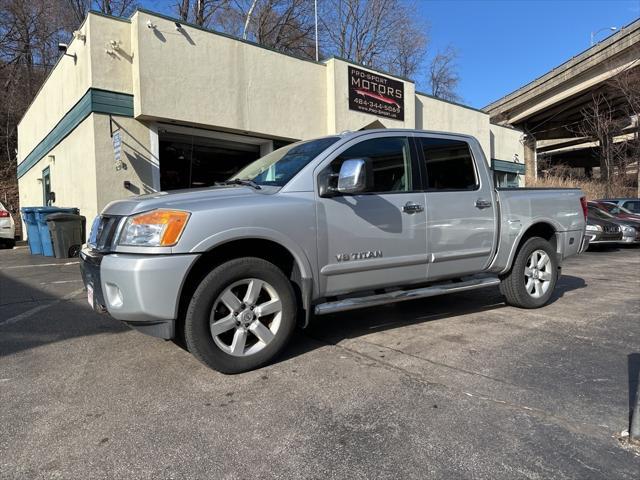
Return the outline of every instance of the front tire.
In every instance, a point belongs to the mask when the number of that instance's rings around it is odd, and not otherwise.
[[[186,313],[184,333],[187,348],[197,358],[211,368],[223,373],[231,374],[244,372],[263,366],[271,361],[283,350],[290,339],[296,324],[297,306],[294,292],[290,282],[280,269],[268,261],[259,258],[247,257],[228,261],[213,269],[202,281],[194,293]]]
[[[509,273],[501,280],[500,289],[505,296],[508,304],[516,307],[530,309],[542,307],[550,300],[556,285],[558,277],[558,267],[556,254],[551,244],[543,238],[537,237],[532,237],[525,242],[520,249]]]

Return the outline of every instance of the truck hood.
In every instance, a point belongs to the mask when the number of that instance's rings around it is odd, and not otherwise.
[[[276,187],[264,186],[259,190],[246,186],[231,185],[227,186],[218,186],[206,188],[177,190],[168,192],[157,192],[115,201],[110,203],[103,209],[102,214],[115,215],[130,215],[160,208],[194,211],[206,207],[211,208],[212,204],[229,200],[275,194],[280,189]]]

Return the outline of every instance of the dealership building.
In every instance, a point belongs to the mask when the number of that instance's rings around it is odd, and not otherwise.
[[[144,10],[137,10],[128,20],[90,13],[33,101],[18,126],[18,168],[20,203],[23,207],[44,204],[79,207],[82,214],[92,219],[109,201],[154,191],[208,186],[225,179],[259,156],[295,141],[353,130],[376,128],[404,128],[463,133],[477,137],[501,186],[522,186],[524,173],[522,131],[491,124],[487,112],[444,101],[416,91],[414,82],[335,58],[317,62],[301,59]]]

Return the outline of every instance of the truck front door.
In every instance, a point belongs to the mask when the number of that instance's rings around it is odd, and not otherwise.
[[[332,158],[317,169],[316,174],[321,178],[327,174],[327,169],[336,175],[344,159],[367,158],[371,161],[373,173],[372,187],[366,193],[351,195],[341,195],[317,199],[319,287],[322,294],[326,296],[358,290],[425,281],[427,255],[424,201],[426,196],[420,189],[420,179],[417,162],[408,137],[395,134],[378,134],[374,138],[365,139],[357,138],[340,149]]]
[[[483,161],[481,152],[476,150],[475,155],[471,144],[459,137],[453,138],[418,135],[416,139],[426,181],[427,241],[427,248],[429,256],[428,279],[433,280],[480,272],[488,265],[495,245],[496,237],[496,207],[493,202],[493,189],[486,165],[476,165],[476,162]]]

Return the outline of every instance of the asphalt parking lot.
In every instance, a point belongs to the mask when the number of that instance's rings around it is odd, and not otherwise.
[[[640,456],[617,438],[628,427],[631,403],[640,364],[640,248],[588,252],[567,262],[552,304],[530,312],[505,306],[496,288],[331,316],[297,337],[285,357],[267,368],[236,376],[225,376],[207,369],[174,343],[147,337],[89,309],[82,290],[77,261],[28,256],[25,247],[0,253],[0,478],[210,478],[596,478],[639,479]]]

